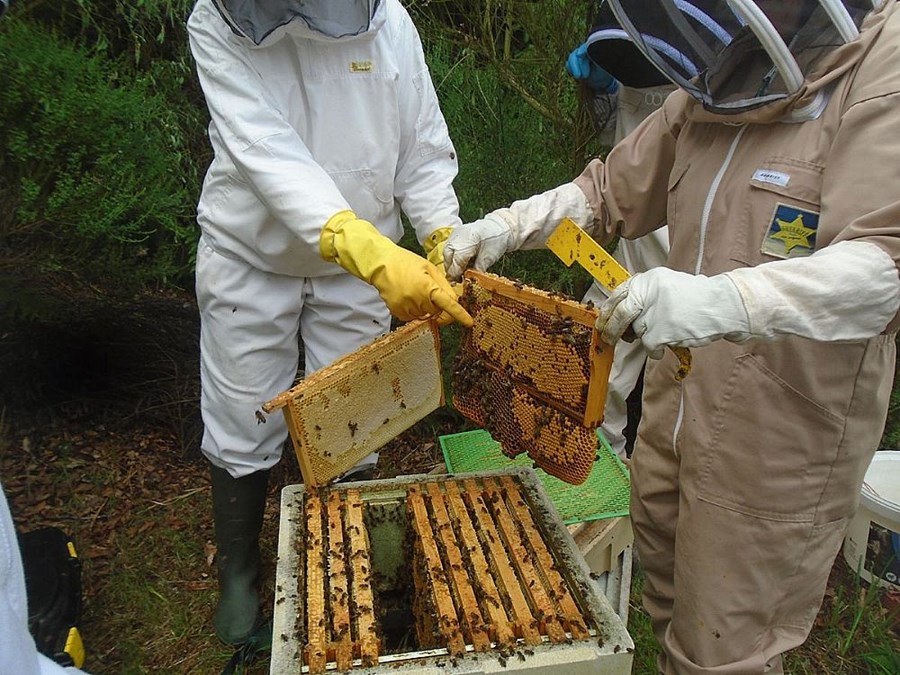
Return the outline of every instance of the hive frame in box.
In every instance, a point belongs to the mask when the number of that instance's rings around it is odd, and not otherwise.
[[[578,302],[485,272],[467,271],[461,301],[475,320],[463,337],[454,370],[454,404],[461,413],[490,432],[510,457],[526,452],[541,469],[569,483],[580,484],[588,477],[597,447],[594,429],[602,422],[609,377],[613,358],[613,347],[602,342],[594,326],[598,311]]]
[[[324,485],[342,475],[360,461],[444,403],[438,327],[434,321],[412,321],[315,373],[262,406],[265,412],[283,411],[304,483],[311,486]]]
[[[319,658],[312,666],[303,659],[311,654],[301,626],[320,626],[306,614],[309,592],[303,570],[314,570],[320,547],[334,553],[333,543],[322,541],[323,532],[331,532],[332,525],[318,525],[318,534],[307,532],[306,495],[319,496],[318,503],[332,505],[331,494],[346,494],[347,512],[355,510],[351,504],[361,502],[364,509],[401,508],[399,538],[424,529],[431,533],[430,548],[437,546],[447,563],[436,579],[452,591],[439,602],[465,602],[454,579],[468,566],[453,566],[453,538],[441,519],[446,516],[460,543],[476,535],[455,520],[460,493],[467,499],[469,514],[491,512],[498,528],[477,531],[480,542],[472,555],[487,555],[501,543],[510,556],[517,551],[515,532],[526,533],[496,511],[493,497],[513,480],[523,498],[543,542],[552,555],[556,568],[543,562],[540,574],[553,569],[565,578],[589,634],[576,637],[577,628],[555,612],[544,615],[548,624],[557,621],[573,629],[552,639],[550,626],[535,639],[534,624],[513,622],[514,599],[503,591],[504,606],[515,632],[512,636],[496,631],[497,641],[479,645],[478,627],[499,626],[486,617],[498,606],[487,601],[493,592],[487,585],[478,589],[483,617],[472,625],[472,641],[459,646],[445,633],[446,623],[435,621],[435,630],[446,635],[445,646],[377,653],[377,661],[364,648],[349,660],[349,672],[370,675],[401,673],[435,675],[442,673],[567,673],[571,675],[616,675],[631,671],[633,644],[624,624],[609,603],[532,470],[522,468],[452,476],[406,476],[394,479],[342,484],[313,493],[302,485],[286,486],[282,497],[270,674],[347,671],[348,658],[341,631],[338,640],[326,643],[327,664]],[[370,562],[375,579],[391,577],[389,554],[405,555],[409,565],[423,552],[385,535],[397,528],[383,515],[363,519],[372,546]],[[504,575],[518,576],[521,591],[531,597],[526,567],[536,562],[538,548],[529,547],[536,559],[522,555],[499,571],[490,557],[477,578],[485,582],[492,577],[509,590],[515,586],[500,580]],[[436,509],[427,519],[421,510],[437,494],[445,495],[448,514]],[[322,559],[328,569],[351,562],[361,565],[350,548],[345,548],[343,560]],[[469,500],[472,482],[483,490],[485,501]],[[503,496],[511,514],[523,506],[507,494]],[[418,568],[419,581],[439,570],[428,565]],[[402,584],[412,587],[415,573],[394,577]],[[347,620],[327,615],[323,624],[338,626]],[[527,606],[518,605],[524,613],[538,608],[530,598]],[[343,602],[331,602],[337,613],[343,611]],[[352,649],[360,651],[353,635]],[[428,536],[413,541],[429,542]],[[472,571],[479,569],[472,559]],[[357,636],[366,630],[355,628]]]

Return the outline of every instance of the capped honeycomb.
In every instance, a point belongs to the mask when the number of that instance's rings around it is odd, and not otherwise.
[[[327,484],[441,405],[443,398],[438,328],[433,321],[413,321],[318,371],[263,406],[265,412],[283,411],[305,485],[315,486]]]
[[[287,632],[275,636],[277,642],[296,642],[296,657],[303,662],[296,670],[314,675],[336,670],[342,672],[417,659],[445,656],[455,661],[473,653],[488,654],[502,661],[511,658],[524,659],[533,649],[597,639],[597,626],[581,595],[584,589],[571,578],[570,561],[549,545],[543,515],[517,475],[499,473],[391,484],[386,492],[335,486],[304,491],[301,501],[288,503],[282,520],[302,525],[299,537],[293,538],[290,560],[296,565],[292,587],[277,586],[276,623],[281,631],[280,606],[294,608]],[[387,545],[400,560],[392,583],[403,587],[409,626],[391,628],[384,574],[375,551],[375,544]],[[378,542],[386,517],[399,523],[394,541]]]
[[[489,432],[509,457],[527,453],[541,469],[567,482],[578,485],[587,479],[596,456],[597,441],[594,431],[601,422],[614,349],[601,341],[595,328],[596,310],[576,302],[490,274],[468,271],[465,276],[462,303],[473,317],[475,325],[464,333],[454,367],[454,405],[464,415]]]

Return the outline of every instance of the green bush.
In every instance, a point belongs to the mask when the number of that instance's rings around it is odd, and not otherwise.
[[[555,128],[551,122],[505,83],[496,66],[482,61],[470,49],[455,50],[445,42],[428,45],[428,59],[442,109],[458,153],[460,170],[455,185],[460,202],[461,217],[466,222],[479,218],[490,211],[571,180],[574,176],[570,143],[555,143],[553,138],[566,136],[566,131]],[[586,272],[567,268],[547,251],[512,253],[497,263],[491,271],[540,287],[576,295],[586,289]],[[541,72],[523,70],[521,82],[534,91],[543,88]],[[559,101],[561,108],[573,111],[577,106],[576,87],[573,80],[567,90],[568,101]]]
[[[26,18],[62,35],[71,41],[111,60],[117,60],[130,69],[149,70],[152,63],[164,60],[179,60],[186,52],[186,20],[196,0],[69,0],[65,2],[15,2],[11,11],[12,16]]]
[[[150,90],[145,78],[116,77],[114,63],[102,60],[27,21],[9,21],[0,33],[0,142],[0,245],[6,253],[4,259],[41,276],[64,272],[72,279],[107,289],[132,290],[174,278],[188,270],[195,231],[193,220],[196,180],[185,167],[189,164],[178,119],[162,98]]]

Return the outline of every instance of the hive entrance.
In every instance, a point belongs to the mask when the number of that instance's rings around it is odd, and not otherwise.
[[[461,301],[474,319],[474,326],[465,332],[454,367],[454,404],[460,412],[490,433],[509,457],[526,453],[548,473],[575,485],[585,481],[596,456],[597,441],[594,431],[602,421],[613,348],[603,343],[594,327],[597,311],[576,302],[490,274],[468,271]]]
[[[540,513],[516,476],[500,475],[410,483],[401,489],[367,495],[358,489],[335,487],[310,491],[294,504],[287,518],[304,525],[293,546],[302,572],[294,577],[297,588],[278,590],[297,599],[298,609],[293,629],[299,638],[301,660],[309,673],[323,673],[332,667],[342,671],[400,661],[442,657],[455,660],[472,653],[493,654],[497,659],[524,658],[535,648],[589,639],[597,632],[571,581],[566,564],[547,543]]]

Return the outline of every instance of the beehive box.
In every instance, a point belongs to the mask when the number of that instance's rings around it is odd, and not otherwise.
[[[283,411],[304,482],[311,486],[323,485],[340,476],[370,454],[443,404],[439,333],[433,321],[413,321],[318,371],[263,406],[265,412]]]
[[[630,673],[633,645],[620,618],[612,610],[531,469],[513,469],[496,472],[450,476],[415,476],[389,480],[342,484],[314,490],[292,485],[283,490],[275,600],[271,673],[414,673],[563,672],[573,675]]]
[[[467,271],[461,301],[474,319],[474,326],[464,333],[453,371],[454,406],[464,415],[489,432],[509,457],[527,453],[540,468],[568,483],[581,484],[589,475],[596,456],[597,440],[594,430],[601,424],[614,348],[602,342],[594,326],[598,314],[592,307],[494,275]]]

